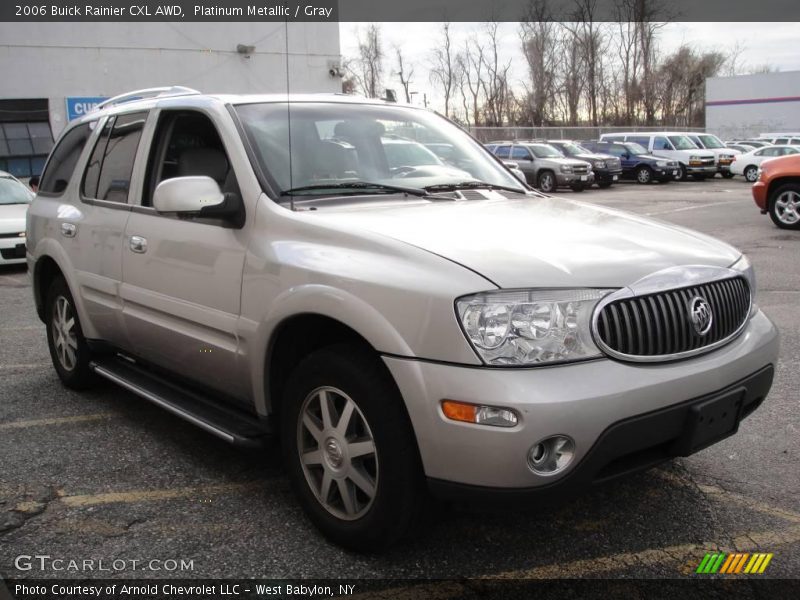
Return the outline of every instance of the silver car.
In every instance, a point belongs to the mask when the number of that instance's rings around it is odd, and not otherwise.
[[[547,143],[525,142],[494,142],[486,146],[498,157],[505,160],[509,159],[515,163],[524,175],[528,184],[537,188],[546,193],[554,192],[559,187],[570,187],[573,191],[581,192],[595,182],[595,176],[591,164],[587,161],[566,157],[557,149]]]
[[[754,272],[745,255],[727,244],[688,230],[567,199],[553,199],[529,190],[470,136],[437,114],[421,108],[335,95],[210,96],[182,88],[139,90],[104,103],[98,110],[70,123],[51,153],[27,221],[27,257],[38,315],[44,321],[54,368],[64,385],[79,390],[105,378],[230,443],[257,447],[277,435],[291,484],[308,516],[330,540],[357,550],[384,548],[419,524],[429,492],[440,499],[484,499],[497,504],[571,493],[674,457],[689,455],[736,432],[740,422],[765,400],[778,356],[778,331],[756,305]],[[450,145],[449,165],[386,156],[401,140]]]

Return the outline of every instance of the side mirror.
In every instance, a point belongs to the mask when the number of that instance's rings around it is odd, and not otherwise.
[[[225,200],[224,196],[215,180],[207,176],[189,176],[168,179],[159,183],[155,190],[153,198],[153,206],[158,212],[167,213],[200,213],[204,209],[221,205]]]
[[[504,160],[503,163],[506,166],[511,169],[515,169],[519,168],[519,166],[517,162],[506,160]]]
[[[621,154],[621,157],[625,159],[630,159],[630,153],[626,151]]]

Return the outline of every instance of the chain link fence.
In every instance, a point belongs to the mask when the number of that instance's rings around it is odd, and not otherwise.
[[[470,127],[469,132],[482,143],[487,143],[492,141],[509,140],[554,139],[585,140],[595,140],[605,133],[674,131],[697,132],[705,132],[705,128],[678,126],[650,127],[640,126],[623,127],[586,126],[566,126],[562,127]]]

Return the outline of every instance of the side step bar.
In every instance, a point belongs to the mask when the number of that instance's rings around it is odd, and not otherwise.
[[[228,406],[221,405],[209,397],[176,384],[137,365],[117,357],[110,357],[94,361],[90,365],[96,374],[161,407],[175,415],[236,446],[253,448],[262,446],[273,434],[268,422],[263,422],[255,416]]]

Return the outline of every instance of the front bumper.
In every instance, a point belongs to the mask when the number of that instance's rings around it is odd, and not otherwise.
[[[594,171],[587,174],[575,174],[557,173],[556,178],[558,186],[568,186],[583,185],[588,186],[594,183],[595,179]]]
[[[0,237],[0,265],[17,264],[22,264],[26,262],[25,239],[27,238],[15,236],[16,237]]]
[[[704,165],[694,165],[690,163],[686,168],[686,173],[693,175],[705,174],[713,176],[717,173],[717,168],[716,164]]]
[[[618,423],[719,392],[742,379],[743,374],[753,374],[777,362],[779,334],[763,312],[754,315],[741,335],[726,346],[702,356],[678,362],[657,364],[629,363],[603,359],[561,366],[518,369],[466,367],[393,357],[383,357],[405,401],[416,435],[425,473],[429,479],[439,481],[433,487],[442,490],[444,482],[489,488],[515,489],[542,488],[573,477],[605,432]],[[442,398],[512,408],[519,416],[519,423],[511,428],[472,425],[449,420],[442,413],[440,403]],[[569,435],[575,442],[575,458],[565,470],[552,476],[536,475],[527,465],[527,455],[531,447],[542,439],[556,434]],[[587,476],[579,475],[576,480],[581,485]]]
[[[767,197],[768,187],[766,182],[758,180],[752,185],[752,194],[756,204],[762,212],[767,212]]]
[[[614,170],[594,170],[596,181],[616,181],[621,177],[623,172],[621,168]]]

